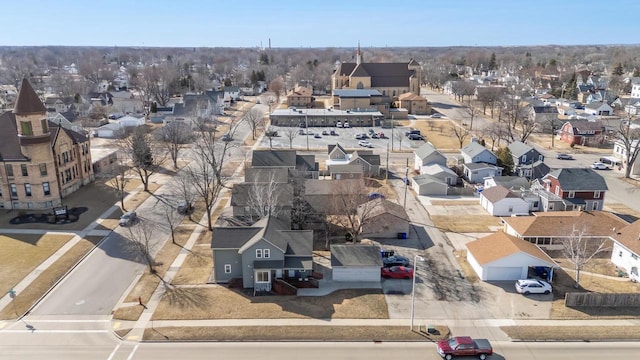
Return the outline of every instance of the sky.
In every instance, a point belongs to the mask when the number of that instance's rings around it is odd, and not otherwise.
[[[104,0],[100,1],[78,0],[0,0],[3,17],[3,30],[0,36],[0,45],[23,46],[57,45],[74,46],[207,47],[267,47],[271,39],[271,47],[356,47],[359,41],[362,47],[467,46],[572,45],[607,44],[640,44],[639,0],[634,0],[535,0],[416,0],[412,1],[372,0],[239,0]]]

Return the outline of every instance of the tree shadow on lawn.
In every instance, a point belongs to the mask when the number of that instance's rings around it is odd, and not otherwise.
[[[66,216],[57,216],[51,213],[34,213],[18,215],[10,220],[9,223],[13,225],[43,223],[55,225],[62,225],[77,222],[81,214],[89,210],[87,207],[75,207],[70,209],[69,208]]]

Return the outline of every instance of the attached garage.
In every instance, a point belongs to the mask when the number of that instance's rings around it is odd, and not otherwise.
[[[423,174],[424,175],[419,175],[412,178],[412,187],[418,195],[431,196],[443,196],[447,195],[448,185],[445,181],[437,178],[435,176]]]
[[[542,267],[557,268],[558,266],[549,256],[536,245],[515,237],[508,235],[503,232],[497,232],[488,236],[471,242],[467,244],[467,260],[482,281],[518,280],[526,278],[530,267]]]
[[[333,281],[354,282],[380,282],[380,270],[382,266],[382,259],[379,246],[369,245],[351,244],[353,245],[331,245],[331,254],[332,276]]]

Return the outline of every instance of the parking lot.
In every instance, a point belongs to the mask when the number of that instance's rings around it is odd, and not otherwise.
[[[292,139],[292,148],[306,150],[307,148],[312,149],[326,149],[327,145],[339,143],[346,148],[360,148],[358,144],[359,140],[366,140],[371,144],[371,148],[375,150],[392,150],[399,151],[399,150],[412,151],[424,143],[422,140],[409,140],[405,134],[410,128],[401,126],[393,128],[371,127],[351,127],[347,128],[329,127],[292,128],[288,127],[270,126],[270,130],[277,132],[277,136],[271,138],[271,146],[274,148],[290,148],[290,136]],[[260,144],[261,147],[269,147],[269,138],[264,136]],[[370,128],[375,134],[384,133],[384,138],[372,138],[370,135]],[[367,139],[360,139],[356,138],[356,134],[367,134]],[[336,135],[329,135],[333,129]],[[296,134],[289,135],[293,130]]]

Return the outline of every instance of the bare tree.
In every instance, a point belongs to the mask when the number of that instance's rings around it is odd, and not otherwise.
[[[206,125],[202,125],[197,135],[198,136],[192,147],[194,159],[190,165],[184,170],[190,178],[190,182],[196,194],[201,198],[204,203],[205,209],[207,216],[207,226],[210,231],[213,229],[212,216],[213,206],[217,200],[221,191],[226,185],[226,179],[223,170],[227,153],[231,146],[229,141],[217,141],[215,128],[210,128]],[[236,124],[230,123],[229,133],[232,139],[237,128]]]
[[[145,100],[149,101],[152,99],[157,102],[160,106],[166,106],[170,99],[171,94],[174,92],[178,85],[179,73],[175,66],[169,63],[158,65],[153,65],[144,69],[143,72],[143,78],[141,82],[141,88]]]
[[[152,242],[154,230],[157,225],[146,219],[139,218],[135,224],[129,226],[128,228],[130,244],[129,243],[131,249],[138,258],[144,261],[148,265],[150,273],[155,273],[155,261],[152,255]]]
[[[465,122],[468,122],[469,126],[469,131],[473,131],[473,125],[474,119],[478,116],[480,111],[475,107],[470,104],[466,107],[462,108],[463,117]]]
[[[125,189],[128,182],[129,182],[129,178],[127,176],[127,172],[131,169],[123,163],[122,159],[118,158],[117,162],[111,169],[111,171],[106,172],[103,176],[110,178],[107,181],[107,185],[116,192],[120,201],[122,210],[126,211],[124,200],[126,193]]]
[[[148,191],[149,182],[149,178],[159,170],[166,159],[166,152],[157,142],[153,140],[150,134],[146,132],[144,127],[141,126],[134,129],[133,133],[128,137],[123,139],[120,143],[121,148],[129,157],[132,163],[132,168],[139,176],[144,186],[144,191]]]
[[[173,245],[176,244],[175,237],[175,231],[177,227],[182,219],[182,217],[177,211],[176,207],[170,203],[158,200],[156,204],[160,203],[162,210],[163,219],[169,227]]]
[[[275,137],[277,137],[277,132],[270,124],[265,130],[265,136],[268,138],[269,142],[269,147],[271,150],[272,146],[272,139]]]
[[[331,202],[328,206],[330,215],[328,220],[333,223],[344,228],[354,242],[359,242],[359,236],[362,232],[362,228],[370,216],[373,210],[378,202],[369,202],[367,190],[363,179],[356,180],[341,180],[332,190]]]
[[[621,121],[620,127],[616,133],[617,141],[621,146],[623,151],[625,171],[624,174],[625,178],[630,178],[632,168],[636,161],[640,152],[640,129],[631,127],[632,118],[628,116],[625,121]]]
[[[298,129],[294,127],[286,127],[283,132],[284,132],[285,137],[288,139],[290,148],[290,149],[294,148],[292,146],[293,141],[299,134],[299,129]]]
[[[270,81],[268,87],[269,91],[273,92],[276,98],[274,102],[279,103],[280,99],[280,97],[285,89],[284,79],[281,77],[277,77]]]
[[[258,219],[268,216],[278,217],[282,211],[283,205],[282,203],[284,195],[283,193],[284,187],[290,187],[289,184],[283,183],[277,183],[274,172],[271,172],[265,180],[264,182],[253,182],[249,190],[248,199],[247,203],[251,210],[250,216],[253,217],[254,213]]]
[[[573,225],[568,237],[564,239],[563,247],[564,254],[573,265],[576,272],[576,280],[574,285],[575,289],[579,287],[580,276],[580,272],[586,264],[590,262],[595,256],[607,250],[606,246],[607,242],[606,238],[595,239],[588,236],[588,230],[587,226],[583,226]]]
[[[253,107],[247,112],[243,115],[242,121],[246,122],[249,126],[252,132],[252,139],[255,140],[256,136],[256,132],[264,123],[264,116],[262,112],[257,108]]]
[[[189,143],[193,141],[194,136],[193,131],[189,125],[176,121],[165,125],[161,130],[160,134],[162,142],[166,148],[170,156],[173,163],[174,169],[178,169],[177,161],[181,150]]]
[[[406,135],[401,131],[394,131],[392,137],[393,135],[394,140],[398,143],[398,150],[401,151],[402,149],[402,142]],[[392,151],[395,149],[391,149]]]
[[[482,136],[491,139],[491,151],[493,151],[495,147],[500,147],[500,143],[505,137],[505,133],[504,124],[496,123],[492,123],[485,127],[482,132]]]
[[[471,134],[464,126],[461,126],[454,123],[451,123],[450,128],[450,134],[458,140],[460,148],[462,148],[465,141]]]
[[[187,209],[186,213],[189,219],[192,220],[191,216],[192,212],[190,210],[193,205],[195,201],[197,196],[197,192],[193,184],[193,178],[187,168],[185,171],[178,172],[178,174],[171,179],[171,187],[174,193],[180,200],[184,201]]]

